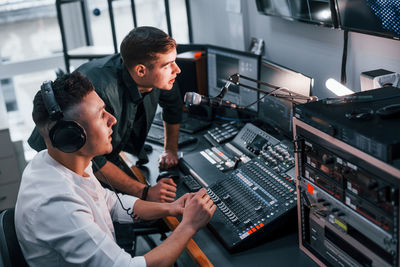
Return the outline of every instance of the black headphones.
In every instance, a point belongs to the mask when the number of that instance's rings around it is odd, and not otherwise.
[[[42,84],[41,89],[41,93],[46,109],[49,114],[50,120],[56,121],[56,124],[50,129],[49,133],[49,137],[51,141],[52,145],[61,151],[67,153],[71,153],[75,152],[81,148],[85,144],[86,140],[86,133],[84,129],[77,122],[69,120],[63,120],[63,113],[55,98],[55,96],[51,85],[51,81],[47,81]]]

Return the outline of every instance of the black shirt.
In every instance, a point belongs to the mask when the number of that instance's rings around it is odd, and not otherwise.
[[[182,102],[177,84],[175,84],[171,90],[163,90],[155,88],[150,92],[142,95],[138,89],[136,84],[123,63],[119,54],[115,54],[107,57],[91,61],[82,65],[76,70],[87,76],[94,86],[95,90],[105,103],[107,111],[117,118],[117,122],[113,127],[112,141],[113,149],[111,154],[96,157],[95,160],[99,168],[103,167],[107,160],[116,163],[119,153],[123,150],[140,157],[146,154],[142,150],[148,132],[152,123],[158,104],[163,108],[163,119],[166,123],[173,124],[180,123],[182,114]],[[38,151],[46,148],[44,143],[36,128],[35,128],[31,136],[28,141],[31,146]]]

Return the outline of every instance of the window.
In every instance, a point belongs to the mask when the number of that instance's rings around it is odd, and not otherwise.
[[[56,17],[55,0],[41,0],[11,0],[9,1],[2,1],[0,5],[0,55],[2,59],[6,58],[9,62],[18,61],[49,56],[62,51],[61,37]]]
[[[45,70],[47,71],[33,72],[26,74],[16,75],[9,79],[12,81],[10,86],[6,90],[13,92],[13,103],[15,103],[16,109],[8,110],[7,106],[10,135],[13,142],[22,140],[25,152],[26,159],[29,160],[34,154],[32,150],[26,142],[35,126],[31,116],[33,107],[33,100],[41,85],[46,80],[53,80],[56,78],[56,74],[54,70]],[[7,105],[7,97],[3,94]],[[2,86],[3,92],[5,88]]]
[[[57,20],[54,0],[8,0],[0,2],[0,90],[3,95],[7,111],[7,117],[12,141],[17,141],[22,140],[28,160],[34,155],[26,142],[34,126],[31,116],[33,98],[35,94],[39,89],[41,84],[44,80],[55,78],[55,71],[58,67],[63,65],[61,36]]]
[[[177,43],[184,44],[188,44],[189,42],[189,28],[188,19],[185,0],[172,0],[174,1],[170,1],[170,14],[171,20],[172,34]]]
[[[55,0],[2,0],[0,6],[0,90],[3,95],[7,110],[11,137],[13,141],[23,140],[25,151],[25,155],[29,154],[28,159],[33,155],[26,142],[34,126],[31,116],[33,98],[44,80],[54,80],[56,76],[56,70],[65,67],[60,29],[58,24]],[[86,0],[88,16],[90,25],[90,33],[95,46],[113,47],[110,19],[107,0]],[[136,19],[138,26],[150,25],[168,32],[166,10],[163,0],[135,0]],[[112,1],[118,49],[123,38],[134,26],[131,4],[130,0]],[[185,0],[170,0],[171,23],[173,36],[179,43],[188,43],[188,27]],[[81,26],[77,25],[68,25],[73,35],[68,37],[74,44],[79,42],[83,29],[73,28]],[[79,5],[75,5],[77,10],[67,8],[67,12],[63,13],[65,19],[73,19],[80,14]]]
[[[110,17],[106,0],[92,0],[88,2],[88,11],[90,16],[91,30],[94,45],[105,46],[112,46],[112,38]],[[151,26],[159,28],[168,33],[166,10],[164,0],[135,0],[135,7],[137,26]],[[178,43],[189,43],[188,24],[186,10],[185,0],[173,0],[168,2],[170,3],[170,11],[172,35]],[[123,39],[130,30],[134,28],[134,21],[132,13],[131,0],[112,1],[118,49]]]

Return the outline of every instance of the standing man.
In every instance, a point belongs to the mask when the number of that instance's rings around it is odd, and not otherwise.
[[[143,149],[144,143],[154,117],[158,103],[163,109],[164,130],[165,140],[164,151],[159,159],[159,167],[164,169],[174,166],[178,163],[178,139],[182,108],[182,103],[178,88],[173,84],[180,70],[175,61],[177,53],[175,40],[159,29],[152,27],[138,27],[129,32],[122,42],[120,48],[120,53],[100,59],[91,61],[80,66],[77,70],[89,78],[98,94],[106,104],[106,110],[116,117],[117,123],[113,129],[112,141],[113,151],[108,155],[99,156],[94,159],[100,170],[108,177],[112,186],[125,193],[147,200],[161,202],[172,202],[176,195],[176,185],[171,178],[161,179],[156,185],[149,187],[138,182],[122,171],[118,155],[123,150],[138,156],[142,161],[147,159]],[[37,151],[45,148],[43,142],[36,129],[29,140],[29,144]],[[104,182],[103,177],[95,167],[96,177]]]
[[[111,142],[115,117],[105,110],[105,104],[94,90],[89,80],[80,73],[76,72],[59,77],[54,83],[45,83],[35,97],[32,116],[38,130],[44,139],[47,149],[40,152],[34,157],[25,169],[22,178],[15,210],[15,219],[16,233],[25,259],[30,266],[150,266],[172,266],[192,236],[209,221],[216,208],[205,189],[201,189],[195,194],[186,194],[172,203],[159,203],[141,200],[135,197],[116,193],[102,187],[95,177],[91,166],[93,157],[110,153],[113,149]],[[112,221],[131,223],[136,219],[151,220],[167,216],[182,216],[182,221],[163,243],[143,256],[132,257],[116,244]]]

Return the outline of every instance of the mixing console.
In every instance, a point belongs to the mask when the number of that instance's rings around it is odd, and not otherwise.
[[[248,247],[254,242],[254,238],[261,239],[267,234],[274,230],[274,226],[278,226],[280,221],[288,211],[293,210],[296,205],[296,198],[295,181],[287,176],[279,174],[265,165],[264,161],[259,158],[255,158],[242,166],[233,172],[226,178],[210,186],[207,190],[208,193],[218,207],[217,211],[210,222],[209,225],[228,250],[233,251],[241,250]],[[265,224],[269,226],[264,228]]]
[[[212,145],[217,146],[220,144],[224,143],[229,140],[233,138],[239,132],[239,128],[238,127],[237,122],[233,121],[231,122],[225,123],[218,127],[213,128],[209,130],[208,130],[206,134],[204,134],[204,138],[209,141]]]
[[[269,144],[263,147],[259,154],[266,161],[265,164],[270,167],[275,171],[278,173],[284,172],[294,167],[295,163],[293,154],[287,146],[281,143],[278,144],[274,146],[273,146]]]
[[[287,221],[297,204],[296,186],[295,181],[293,144],[287,140],[280,141],[252,124],[248,123],[240,131],[232,141],[221,146],[212,147],[199,152],[191,153],[180,159],[180,165],[184,172],[191,175],[184,178],[184,184],[192,191],[201,186],[207,188],[208,193],[218,207],[209,224],[211,229],[229,251],[240,251],[257,244],[259,240],[264,240],[272,232],[283,226],[282,222]]]

